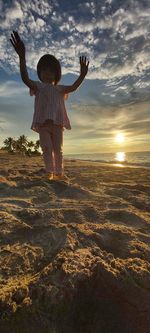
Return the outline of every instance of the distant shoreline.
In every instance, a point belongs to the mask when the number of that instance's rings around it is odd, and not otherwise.
[[[122,162],[114,161],[115,160],[109,161],[101,160],[97,159],[83,158],[78,158],[76,157],[77,155],[80,156],[81,154],[73,155],[73,154],[64,155],[64,161],[75,162],[83,162],[96,163],[97,165],[106,166],[116,167],[125,168],[139,168],[150,169],[150,162],[146,162],[142,164],[138,163],[131,163],[126,161],[121,163]],[[17,152],[13,153],[10,153],[6,151],[1,149],[0,152],[0,154],[8,155],[13,156],[24,158],[37,158],[37,156],[37,155],[32,154],[30,155],[32,156],[22,155]],[[146,152],[150,154],[150,151],[148,151]],[[40,157],[42,157],[42,153],[41,155],[38,155]],[[86,154],[82,154],[84,155],[86,156]],[[94,153],[93,155],[95,155]],[[74,157],[72,156],[76,156]]]

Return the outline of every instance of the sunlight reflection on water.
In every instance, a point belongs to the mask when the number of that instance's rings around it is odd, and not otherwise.
[[[118,152],[115,154],[115,158],[116,162],[125,162],[126,160],[126,156],[125,152]]]

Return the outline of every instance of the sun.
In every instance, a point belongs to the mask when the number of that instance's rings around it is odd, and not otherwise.
[[[124,134],[122,133],[118,133],[117,135],[116,133],[115,140],[118,144],[120,144],[124,143],[125,139]]]

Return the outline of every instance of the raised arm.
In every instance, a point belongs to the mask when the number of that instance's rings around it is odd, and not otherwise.
[[[86,60],[86,57],[82,56],[81,58],[80,56],[80,75],[79,77],[72,85],[68,86],[64,86],[64,93],[70,93],[74,91],[80,86],[84,79],[88,71],[89,61]]]
[[[11,33],[11,37],[10,41],[19,57],[20,65],[20,71],[21,77],[24,83],[31,89],[37,90],[36,89],[36,87],[34,81],[30,80],[30,78],[29,78],[26,66],[25,51],[25,46],[23,42],[20,38],[19,34],[15,31],[13,31],[12,35]]]

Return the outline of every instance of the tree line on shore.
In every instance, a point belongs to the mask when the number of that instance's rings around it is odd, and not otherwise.
[[[8,151],[8,153],[20,153],[20,154],[29,156],[34,155],[41,155],[40,150],[39,152],[40,146],[40,142],[38,139],[36,142],[30,141],[28,140],[27,136],[23,135],[16,139],[11,137],[6,138],[3,142],[3,144],[4,146],[0,149]]]

